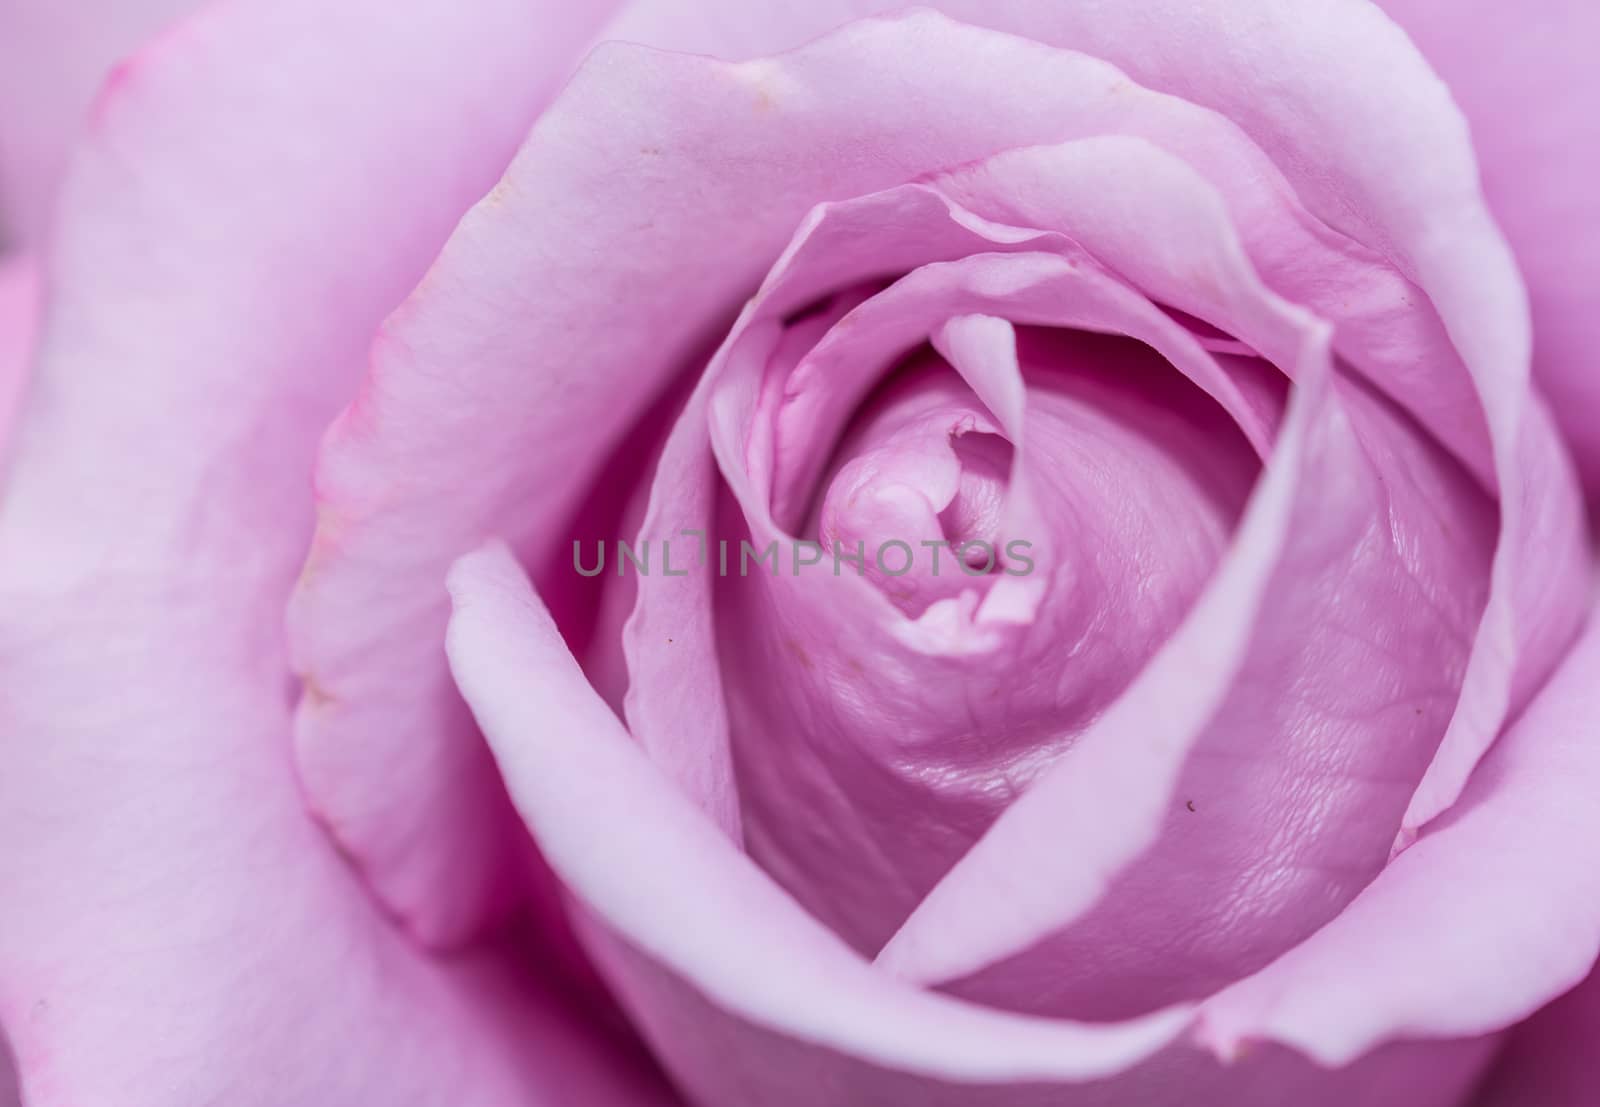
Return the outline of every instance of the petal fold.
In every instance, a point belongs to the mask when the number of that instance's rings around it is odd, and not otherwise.
[[[316,469],[317,530],[288,612],[291,655],[306,689],[295,718],[295,753],[309,801],[391,910],[426,944],[450,946],[477,936],[539,890],[523,880],[516,823],[468,715],[448,680],[441,650],[444,596],[440,583],[461,531],[481,525],[481,501],[531,456],[544,462],[537,476],[517,486],[528,527],[557,531],[579,491],[570,444],[551,431],[555,422],[585,425],[576,396],[549,385],[537,359],[553,352],[529,303],[558,276],[541,273],[549,243],[531,248],[519,214],[539,199],[516,197],[512,178],[482,200],[581,56],[610,3],[572,5],[553,0],[494,0],[463,11],[483,37],[452,64],[481,70],[474,87],[462,90],[468,156],[457,163],[463,185],[461,211],[477,200],[418,286],[376,334],[361,390],[324,436]],[[501,434],[491,437],[479,427],[487,417]],[[509,435],[537,449],[509,449]],[[441,147],[437,165],[453,163]]]
[[[1600,9],[1585,0],[1551,0],[1532,7],[1518,7],[1485,0],[1381,0],[1381,7],[1405,29],[1444,80],[1468,121],[1489,205],[1510,242],[1529,290],[1534,334],[1533,369],[1576,456],[1592,499],[1600,489],[1600,427],[1586,414],[1600,408],[1600,374],[1592,369],[1600,332],[1591,292],[1600,282],[1600,205],[1589,183],[1600,171],[1600,116],[1589,108],[1600,95],[1600,73],[1593,64],[1593,45],[1600,41]]]
[[[613,1045],[496,951],[448,962],[425,958],[394,929],[306,811],[288,751],[293,683],[283,644],[282,609],[313,528],[309,482],[316,437],[351,392],[372,331],[419,276],[463,208],[495,179],[514,139],[485,143],[516,111],[502,97],[524,81],[511,41],[521,4],[423,0],[399,20],[385,3],[224,3],[182,24],[137,54],[105,97],[67,183],[47,267],[51,292],[0,506],[0,968],[0,1012],[27,1102],[42,1107],[103,1103],[155,1107],[182,1103],[372,1105],[670,1102]]]

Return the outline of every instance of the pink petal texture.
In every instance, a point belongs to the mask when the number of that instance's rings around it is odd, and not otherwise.
[[[714,1107],[750,1104],[883,1103],[1028,1105],[1225,1102],[1247,1106],[1288,1103],[1446,1106],[1456,1102],[1488,1056],[1486,1042],[1390,1047],[1334,1075],[1270,1048],[1230,1070],[1179,1042],[1163,1047],[1188,1021],[1181,1007],[1121,1023],[1090,1025],[1012,1015],[910,988],[870,969],[743,858],[716,825],[649,762],[594,693],[508,551],[492,546],[457,563],[449,582],[457,605],[447,641],[453,667],[542,850],[583,906],[586,936],[694,1102]]]
[[[671,1101],[651,1078],[495,950],[447,963],[425,957],[392,928],[305,810],[287,749],[294,690],[281,629],[282,610],[313,529],[308,483],[317,434],[352,390],[372,330],[418,277],[460,212],[499,173],[527,109],[508,93],[525,82],[520,3],[411,3],[401,21],[387,4],[275,1],[215,7],[141,50],[103,100],[65,189],[47,269],[50,299],[0,509],[0,904],[0,1015],[29,1105],[318,1104],[639,1104]]]
[[[1600,345],[1600,324],[1593,309],[1593,290],[1600,282],[1600,204],[1589,182],[1600,172],[1600,115],[1591,109],[1600,93],[1600,78],[1593,63],[1593,46],[1600,41],[1600,8],[1586,0],[1557,0],[1521,7],[1484,0],[1381,0],[1381,6],[1406,30],[1447,84],[1469,122],[1489,204],[1512,246],[1529,290],[1534,331],[1532,367],[1578,460],[1591,496],[1600,488],[1600,429],[1587,414],[1600,406],[1600,371],[1596,371],[1594,352]]]
[[[1587,975],[1600,949],[1600,872],[1593,864],[1574,864],[1573,843],[1594,841],[1592,796],[1600,785],[1600,747],[1592,739],[1600,695],[1600,623],[1594,625],[1476,773],[1461,803],[1391,864],[1336,920],[1262,972],[1235,984],[1203,1006],[1203,1035],[1222,1051],[1261,1037],[1292,1045],[1329,1064],[1342,1064],[1393,1035],[1462,1036],[1497,1028],[1528,1014]]]
[[[514,174],[469,213],[423,281],[376,336],[362,389],[326,435],[317,466],[318,528],[289,611],[290,648],[305,689],[295,719],[295,753],[309,802],[389,906],[420,941],[438,945],[460,944],[501,919],[526,896],[515,820],[465,709],[449,682],[442,653],[445,567],[486,500],[502,505],[507,484],[522,494],[511,502],[542,535],[557,529],[575,501],[570,493],[545,509],[528,507],[577,468],[572,448],[548,430],[556,422],[570,435],[604,437],[584,416],[576,391],[587,388],[615,412],[635,411],[654,392],[642,385],[631,409],[598,377],[562,390],[563,376],[541,371],[540,357],[570,361],[593,353],[567,350],[546,327],[563,316],[547,290],[567,279],[544,267],[570,263],[587,245],[537,241],[523,219],[559,197],[539,197],[540,177],[526,183],[535,195],[519,197]],[[498,173],[576,63],[607,5],[496,1],[503,43],[495,62],[494,100],[474,105],[491,131],[477,149]],[[537,136],[518,161],[523,177],[554,172]],[[532,494],[520,471],[526,457],[544,465]],[[499,437],[484,437],[477,426],[491,412]],[[518,387],[544,390],[508,405]],[[631,375],[640,361],[623,361]]]
[[[37,266],[27,255],[16,254],[0,258],[0,458],[4,457],[8,436],[24,391],[38,326],[39,298]]]
[[[149,36],[200,5],[200,0],[6,0],[0,4],[0,165],[0,249],[10,240],[37,247],[42,240],[73,145],[86,125],[88,109],[114,65]]]

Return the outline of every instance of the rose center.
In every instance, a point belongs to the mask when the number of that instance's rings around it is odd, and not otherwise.
[[[913,357],[861,410],[836,455],[813,531],[829,554],[855,564],[901,609],[914,617],[936,601],[969,590],[981,594],[1006,566],[1003,521],[1014,451],[983,406],[957,374],[932,352]]]

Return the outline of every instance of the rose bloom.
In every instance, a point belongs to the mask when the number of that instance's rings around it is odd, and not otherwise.
[[[947,0],[910,12],[868,0],[219,0],[0,0],[0,444],[0,1103],[126,1107],[834,1107],[1575,1107],[1600,1102],[1600,982],[1585,983],[1600,943],[1600,631],[1585,632],[1594,581],[1583,487],[1600,490],[1596,5],[1590,0]]]

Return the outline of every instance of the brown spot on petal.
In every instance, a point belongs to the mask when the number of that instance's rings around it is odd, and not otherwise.
[[[328,559],[330,554],[343,540],[348,527],[345,517],[327,497],[318,495],[314,503],[315,514],[313,535],[305,558],[298,573],[294,587],[296,591],[309,590],[320,568]]]
[[[324,688],[312,674],[304,674],[301,683],[303,701],[308,708],[319,710],[328,707],[335,702],[336,697]]]
[[[500,179],[484,198],[484,204],[499,206],[506,203],[514,189],[509,173]]]

